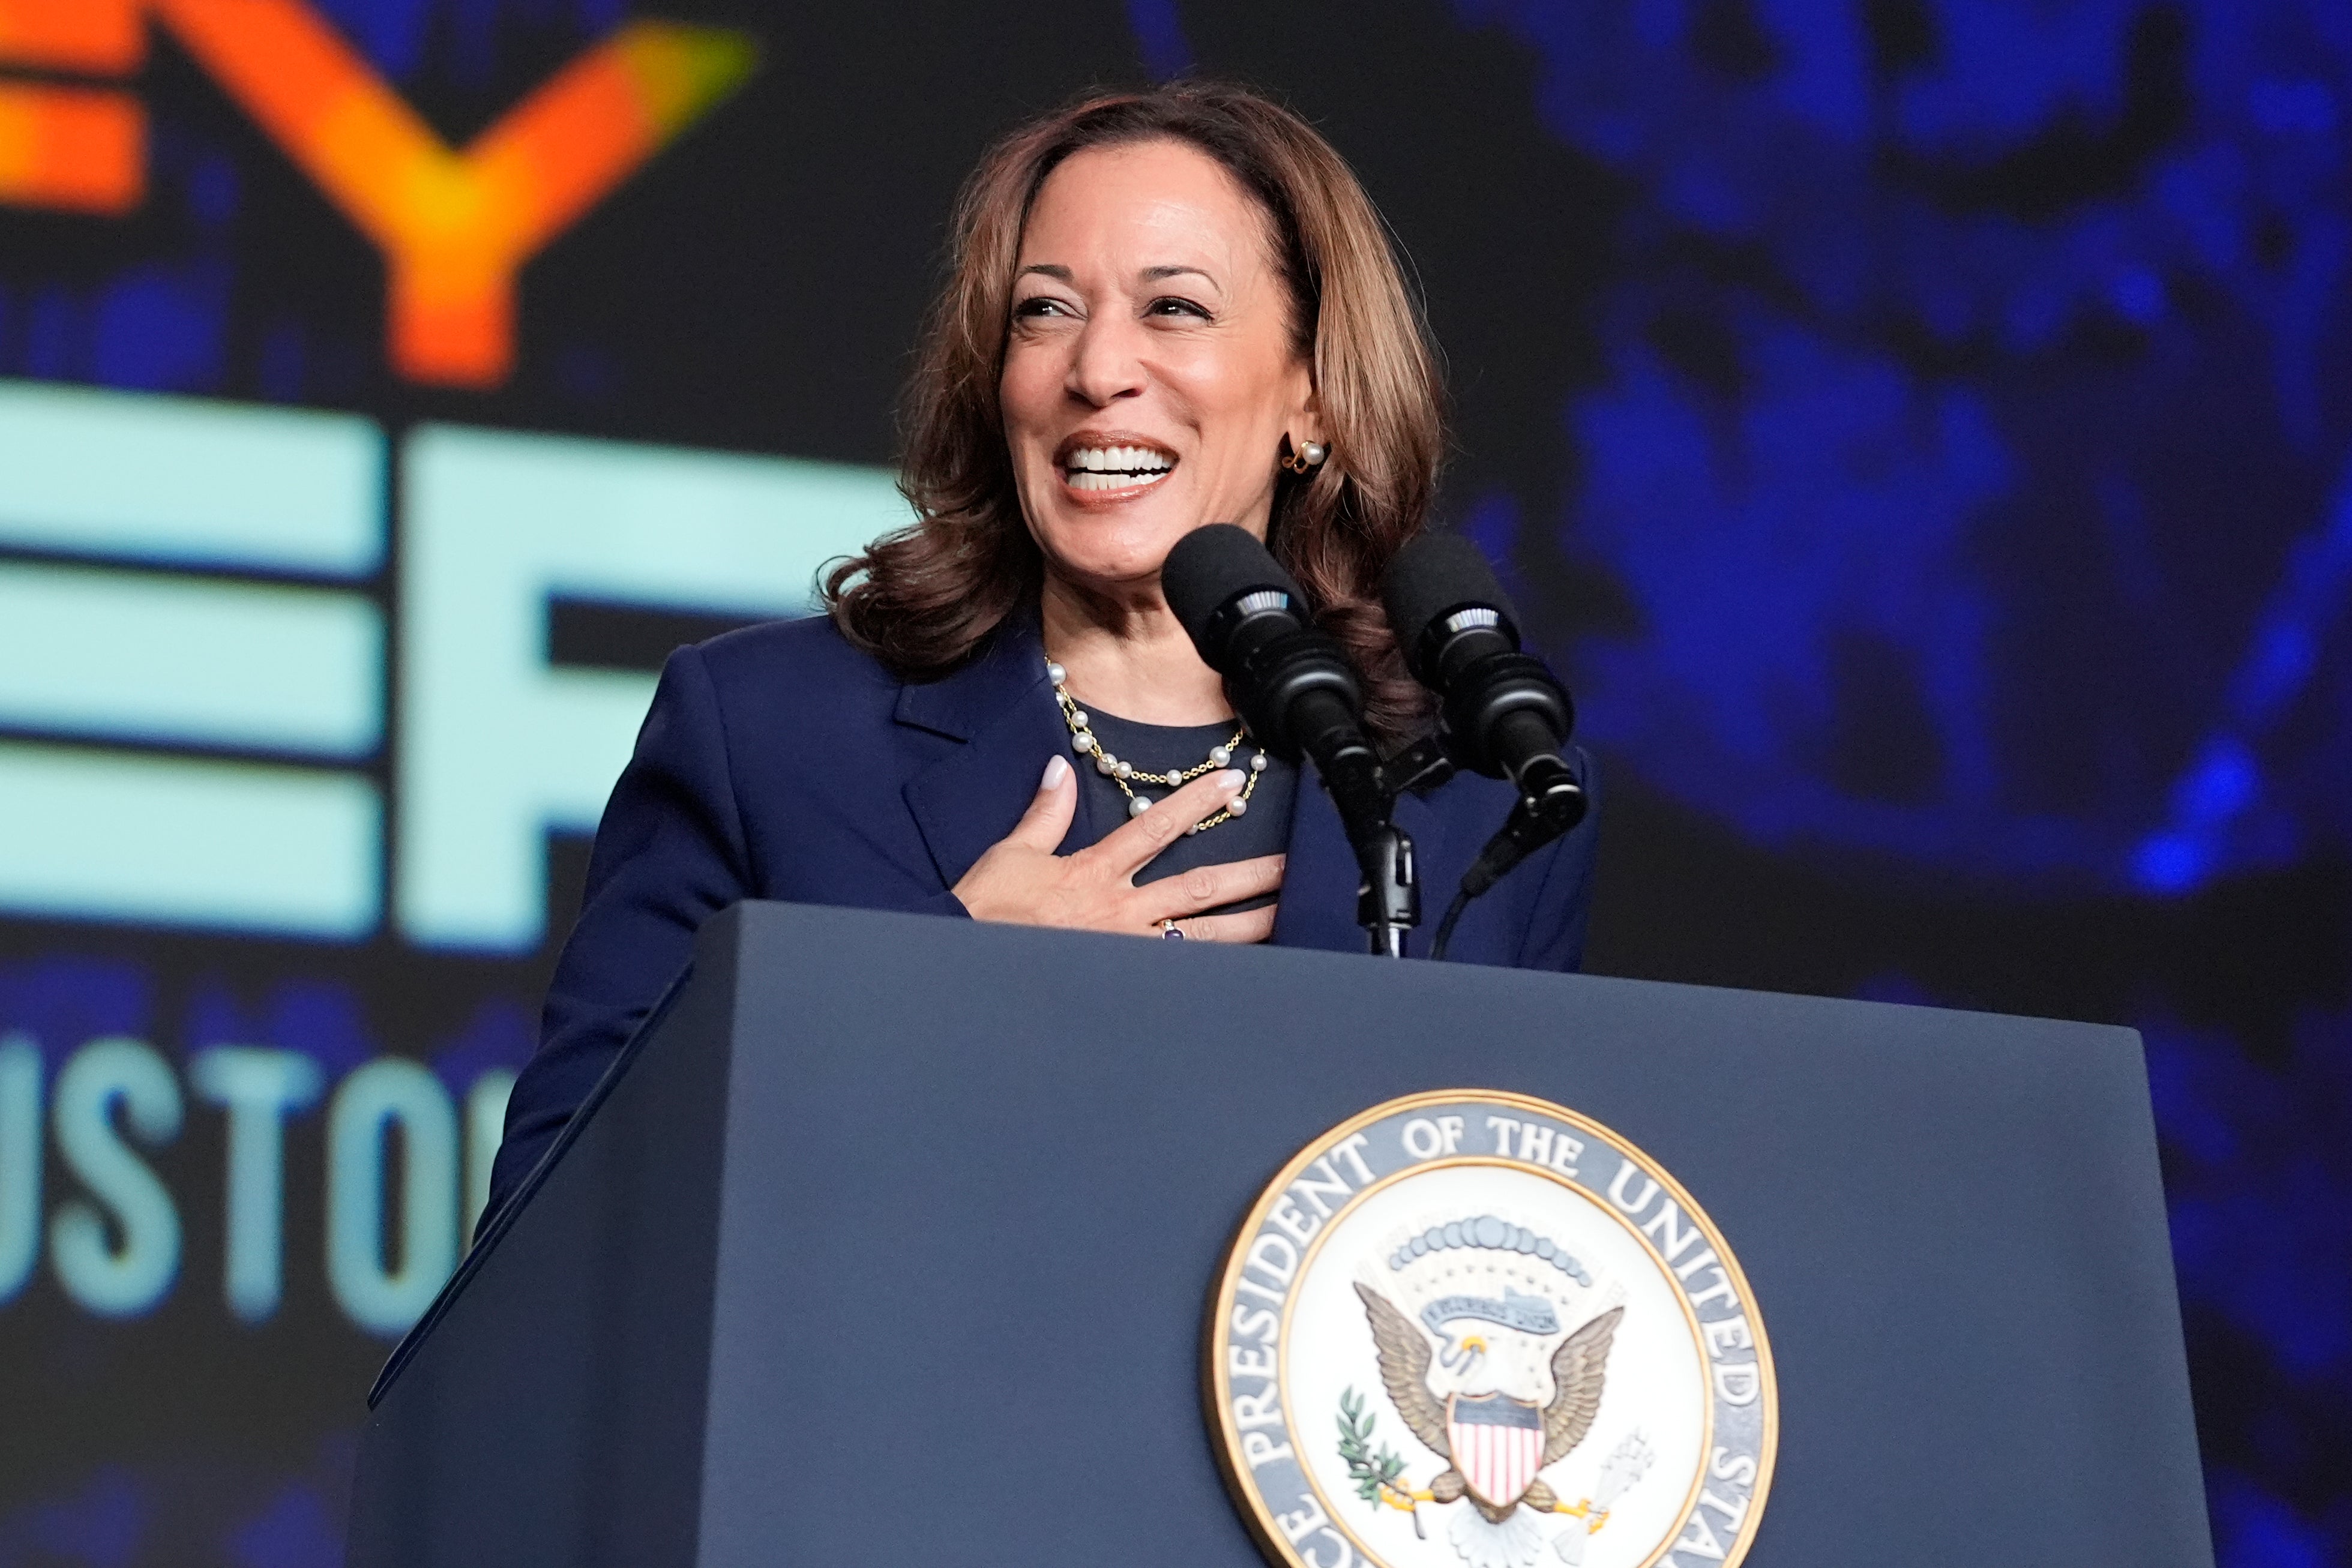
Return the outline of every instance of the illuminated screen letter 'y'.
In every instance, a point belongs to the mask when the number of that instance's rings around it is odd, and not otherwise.
[[[566,66],[461,152],[454,152],[301,0],[152,0],[153,10],[211,75],[383,253],[388,272],[387,335],[394,370],[415,382],[476,388],[499,385],[513,368],[516,278],[523,264],[750,75],[755,48],[742,34],[651,21],[628,23]]]

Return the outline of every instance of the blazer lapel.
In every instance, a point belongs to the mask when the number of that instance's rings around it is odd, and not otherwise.
[[[1356,920],[1360,873],[1336,808],[1311,765],[1302,768],[1273,939],[1276,946],[1364,952],[1368,939]],[[1397,800],[1394,821],[1413,841],[1423,905],[1423,925],[1415,931],[1423,940],[1454,889],[1451,880],[1441,890],[1433,881],[1433,866],[1447,858],[1442,821],[1426,802],[1410,793]]]
[[[1046,680],[1041,640],[1032,614],[1007,621],[974,661],[940,681],[903,686],[894,718],[964,743],[909,779],[902,790],[945,888],[952,888],[984,852],[1010,831],[1034,797],[1045,762],[1055,754],[1069,756],[1069,738]],[[1066,853],[1085,841],[1083,802],[1062,847]]]

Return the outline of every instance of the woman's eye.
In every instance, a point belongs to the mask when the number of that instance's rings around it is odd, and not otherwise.
[[[1033,297],[1016,303],[1013,312],[1016,318],[1041,318],[1070,314],[1064,303],[1050,297]]]
[[[1162,297],[1152,301],[1147,310],[1147,315],[1185,317],[1203,320],[1210,319],[1210,312],[1198,302],[1178,297]]]

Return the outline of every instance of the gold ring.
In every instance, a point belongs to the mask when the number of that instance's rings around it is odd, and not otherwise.
[[[1185,939],[1185,933],[1179,927],[1174,918],[1166,918],[1160,923],[1161,939],[1180,941]]]

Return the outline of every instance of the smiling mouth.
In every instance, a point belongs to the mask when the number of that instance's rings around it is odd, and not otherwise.
[[[1064,482],[1068,488],[1084,492],[1096,492],[1139,489],[1161,482],[1177,464],[1173,455],[1154,448],[1132,445],[1075,448],[1059,458]]]

